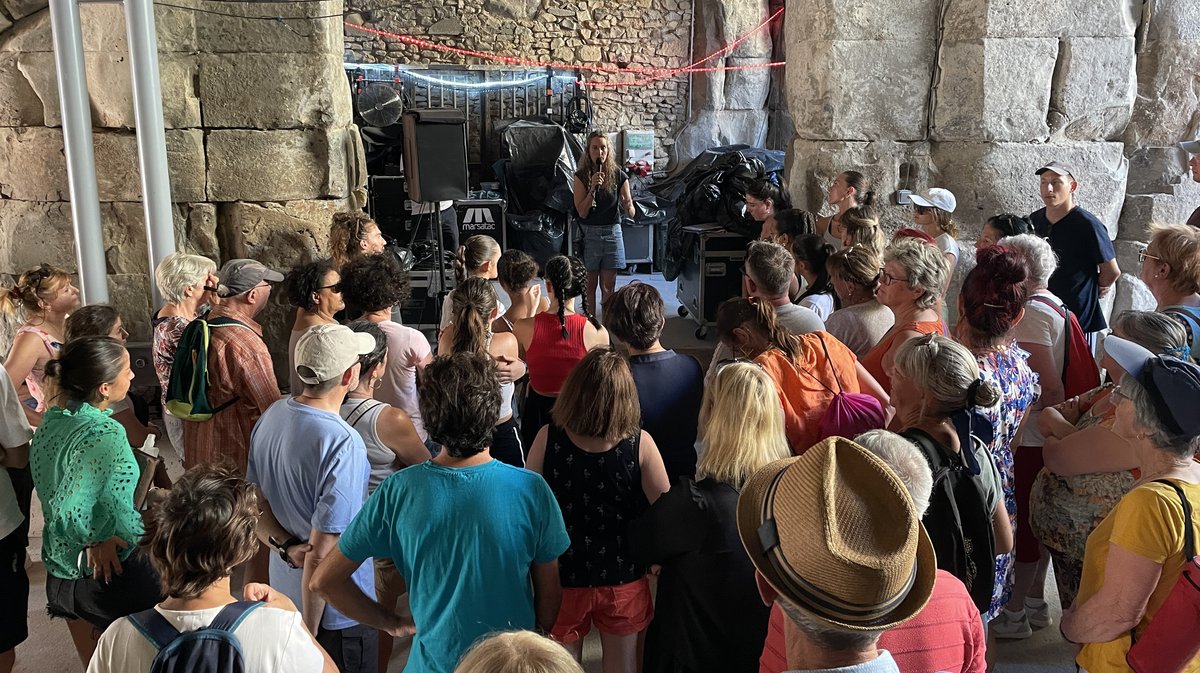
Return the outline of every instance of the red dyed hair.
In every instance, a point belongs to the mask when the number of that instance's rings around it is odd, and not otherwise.
[[[996,245],[977,251],[976,265],[966,276],[961,291],[963,317],[971,328],[973,339],[977,345],[989,343],[1009,333],[1021,312],[1028,295],[1025,285],[1027,270],[1020,257],[1004,246]]]

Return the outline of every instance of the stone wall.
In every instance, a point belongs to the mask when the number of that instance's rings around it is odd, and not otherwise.
[[[178,247],[217,260],[250,255],[281,269],[324,253],[330,213],[350,206],[361,186],[361,146],[351,120],[350,92],[342,71],[341,22],[311,18],[282,23],[160,7],[156,8],[168,157]],[[0,272],[16,273],[42,262],[75,269],[69,198],[49,16],[45,0],[5,0],[0,9],[0,242]],[[121,6],[82,4],[83,24],[110,295],[135,341],[149,339],[149,277],[139,179],[129,66]],[[289,328],[281,305],[265,316],[273,349],[282,353]],[[288,16],[317,16],[341,12],[341,2],[289,3]],[[246,17],[261,16],[262,8],[225,2],[219,11]]]
[[[960,233],[966,257],[987,216],[1007,211],[1025,214],[1041,207],[1034,170],[1053,159],[1075,166],[1080,204],[1101,217],[1113,238],[1129,242],[1119,260],[1126,275],[1114,296],[1120,307],[1145,306],[1146,299],[1128,250],[1152,221],[1177,221],[1192,185],[1183,180],[1183,157],[1172,144],[1197,132],[1197,96],[1200,91],[1200,4],[1193,0],[1071,0],[1050,5],[1032,0],[961,0],[941,2],[845,4],[824,0],[787,15],[787,92],[796,134],[790,146],[789,181],[794,199],[803,207],[822,209],[825,186],[839,171],[855,167],[872,177],[879,195],[890,200],[895,190],[946,186],[958,196]],[[909,220],[906,208],[886,207],[885,218],[894,227]]]
[[[349,0],[347,8],[362,10],[350,20],[379,30],[428,39],[444,45],[543,61],[611,66],[678,67],[689,63],[692,24],[692,0],[605,0],[569,4],[522,0],[415,0],[401,8],[367,10],[373,3]],[[688,118],[688,77],[675,75],[638,87],[615,89],[592,89],[596,126],[603,130],[652,129],[656,132],[656,163],[663,169],[673,154],[676,137]],[[347,56],[360,62],[413,64],[444,63],[497,67],[494,62],[465,58],[346,28],[345,33]],[[597,80],[646,78],[644,74],[596,74]],[[698,14],[702,3],[712,0],[696,0]]]

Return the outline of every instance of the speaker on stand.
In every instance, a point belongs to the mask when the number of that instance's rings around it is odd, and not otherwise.
[[[467,199],[468,193],[466,121],[465,111],[454,108],[408,109],[403,114],[404,143],[403,160],[408,195],[410,200],[424,206],[412,235],[412,247],[416,245],[415,239],[423,218],[429,218],[428,232],[434,244],[433,265],[429,281],[426,301],[433,298],[436,321],[440,325],[442,302],[453,281],[452,270],[446,266],[446,254],[442,243],[439,202]]]

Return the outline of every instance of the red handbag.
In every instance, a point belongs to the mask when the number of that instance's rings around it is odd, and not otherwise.
[[[1184,569],[1164,603],[1144,630],[1140,638],[1133,634],[1133,644],[1126,656],[1126,661],[1135,673],[1179,673],[1200,654],[1200,560],[1196,556],[1191,504],[1179,486],[1167,480],[1155,481],[1170,486],[1179,496],[1184,512]]]

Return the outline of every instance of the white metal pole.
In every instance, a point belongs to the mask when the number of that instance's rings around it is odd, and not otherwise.
[[[63,129],[63,140],[67,166],[79,285],[84,303],[103,303],[108,301],[107,277],[93,145],[91,113],[87,86],[79,8],[75,0],[50,0],[49,4]]]
[[[151,279],[158,264],[175,250],[174,229],[166,146],[153,0],[124,0],[131,67],[133,95],[146,233]],[[158,308],[162,299],[157,284],[150,282],[153,306]]]

